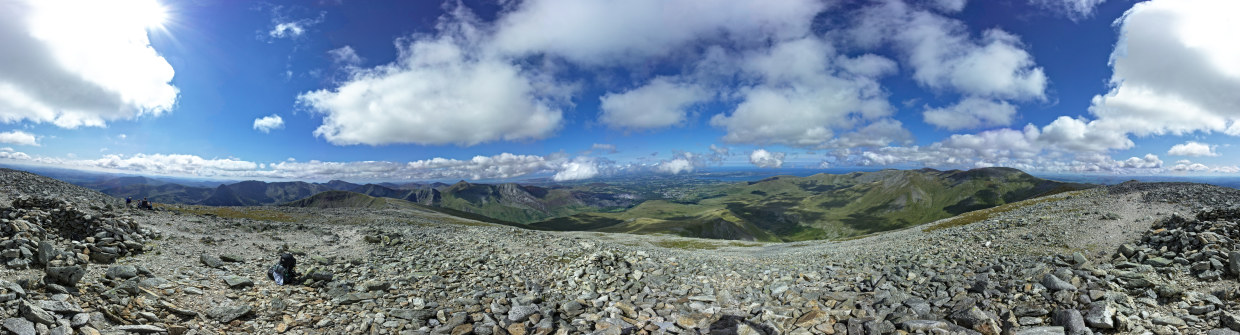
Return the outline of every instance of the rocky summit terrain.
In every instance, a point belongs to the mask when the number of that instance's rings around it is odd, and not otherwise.
[[[1240,191],[1207,185],[1175,183],[1131,183],[1069,192],[1009,204],[917,226],[844,241],[760,243],[590,232],[547,232],[495,225],[407,207],[330,208],[161,206],[154,211],[129,210],[114,198],[21,171],[0,171],[0,330],[16,334],[881,334],[1235,334],[1240,328],[1240,251]],[[266,270],[285,252],[296,254],[303,283],[281,286],[266,278]]]

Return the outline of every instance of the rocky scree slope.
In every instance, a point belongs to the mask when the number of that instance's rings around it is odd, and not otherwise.
[[[147,236],[143,247],[102,266],[78,249],[72,264],[87,268],[75,284],[62,282],[45,267],[0,271],[0,315],[5,330],[20,334],[76,333],[263,334],[1071,334],[1107,333],[1232,334],[1239,328],[1236,242],[1240,215],[1232,206],[1240,197],[1235,190],[1192,184],[1128,184],[1062,194],[990,215],[973,224],[936,230],[934,223],[849,241],[764,244],[586,232],[540,232],[480,223],[424,211],[282,208],[203,215],[168,211],[146,212],[105,211],[132,235]],[[266,267],[285,251],[299,254],[305,285],[277,286],[262,277]],[[18,201],[4,211],[47,212],[67,208],[66,201]]]

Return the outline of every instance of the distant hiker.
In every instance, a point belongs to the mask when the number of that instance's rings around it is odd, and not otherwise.
[[[151,209],[151,206],[148,200],[144,197],[139,203],[138,207],[141,209]]]
[[[288,253],[285,253],[281,255],[279,263],[271,267],[268,272],[268,277],[274,281],[279,285],[292,284],[297,282],[297,275],[294,268],[295,268],[296,261],[293,255]]]
[[[126,208],[130,208],[131,206],[132,201],[132,197],[127,197],[125,201],[126,207]]]

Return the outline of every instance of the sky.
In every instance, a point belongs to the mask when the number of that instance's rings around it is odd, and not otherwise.
[[[325,181],[487,180],[544,177],[565,181],[638,173],[680,174],[722,168],[913,168],[960,169],[1006,165],[1032,172],[1137,175],[1233,175],[1239,173],[1240,99],[1240,23],[1230,18],[1240,7],[1235,0],[874,0],[637,0],[353,1],[0,0],[0,125],[0,162],[183,177]]]

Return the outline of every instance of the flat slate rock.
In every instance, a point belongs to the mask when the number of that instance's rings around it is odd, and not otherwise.
[[[36,335],[34,324],[31,322],[22,318],[9,318],[4,321],[3,328],[14,334],[21,335]]]
[[[216,319],[222,323],[227,323],[239,318],[251,312],[251,307],[248,305],[241,305],[237,306],[221,306],[209,310],[207,314],[212,318]]]
[[[236,289],[240,289],[250,287],[254,285],[254,282],[250,279],[245,277],[232,275],[224,278],[225,283],[231,288]]]
[[[157,333],[166,332],[166,330],[162,328],[156,326],[150,325],[123,325],[121,326],[117,326],[116,329],[123,331],[134,333],[144,334],[151,333]]]

